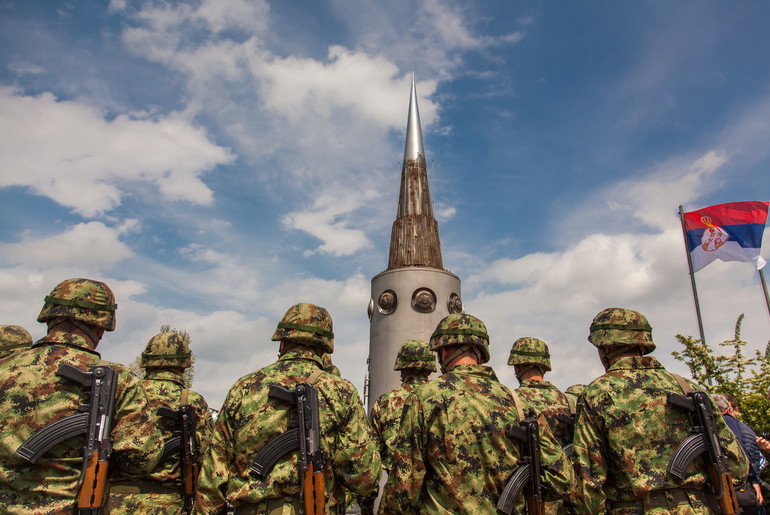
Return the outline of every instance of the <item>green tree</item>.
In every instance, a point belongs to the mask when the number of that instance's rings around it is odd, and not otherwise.
[[[726,355],[716,355],[708,345],[690,336],[676,335],[676,338],[685,350],[672,352],[673,357],[687,365],[693,380],[702,385],[711,393],[729,393],[735,396],[740,405],[742,420],[757,432],[770,431],[770,403],[767,398],[767,389],[770,384],[770,341],[763,352],[755,351],[755,357],[745,357],[743,348],[748,343],[741,339],[741,325],[745,314],[740,314],[736,321],[733,339],[721,342],[719,346],[731,348],[732,352]]]

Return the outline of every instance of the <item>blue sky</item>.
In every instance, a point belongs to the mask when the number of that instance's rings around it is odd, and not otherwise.
[[[110,2],[1,2],[0,13],[0,312],[3,322],[25,325],[37,339],[45,329],[34,321],[45,295],[64,277],[89,277],[106,280],[118,295],[118,328],[99,345],[104,358],[130,363],[163,323],[189,331],[198,360],[195,386],[216,408],[239,376],[274,360],[277,346],[268,338],[287,307],[301,300],[326,306],[334,316],[338,367],[360,388],[363,384],[369,332],[366,314],[371,277],[386,268],[390,226],[395,216],[410,83],[414,71],[445,266],[462,278],[465,309],[488,323],[494,364],[502,380],[515,387],[515,377],[505,364],[511,343],[519,336],[537,336],[550,343],[555,366],[550,378],[561,387],[590,381],[602,370],[586,338],[592,316],[607,306],[640,309],[651,321],[660,359],[682,372],[670,356],[677,333],[698,334],[677,210],[743,200],[769,200],[770,122],[768,3],[642,2],[367,1],[304,1],[213,0],[178,2],[114,0]],[[748,264],[716,262],[696,274],[709,344],[730,338],[737,315],[744,312],[743,338],[759,349],[770,339],[770,322],[755,270]]]

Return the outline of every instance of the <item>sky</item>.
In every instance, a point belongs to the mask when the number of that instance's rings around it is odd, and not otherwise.
[[[368,308],[371,278],[386,268],[391,225],[395,217],[411,80],[414,75],[445,268],[461,277],[464,309],[485,322],[491,335],[492,364],[502,382],[516,387],[515,375],[506,363],[511,344],[520,336],[535,336],[549,343],[554,370],[545,377],[560,387],[589,382],[604,371],[587,336],[592,318],[603,308],[617,306],[640,310],[652,323],[657,357],[674,372],[688,372],[670,353],[681,349],[674,335],[699,335],[678,212],[721,203],[770,199],[770,60],[769,3],[700,1],[573,2],[312,0],[68,1],[29,2],[0,0],[0,322],[25,326],[37,340],[46,330],[36,319],[44,297],[63,278],[84,277],[106,281],[118,297],[117,328],[97,348],[105,359],[130,364],[164,323],[190,333],[196,360],[194,387],[217,409],[236,378],[275,361],[278,345],[269,338],[286,309],[298,301],[326,306],[334,317],[335,363],[359,389],[363,389],[369,336]],[[696,273],[706,340],[713,348],[733,336],[736,318],[745,312],[741,335],[751,349],[763,349],[770,338],[770,320],[757,273],[751,264],[717,262]]]

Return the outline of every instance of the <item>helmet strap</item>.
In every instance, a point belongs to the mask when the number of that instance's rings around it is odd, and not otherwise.
[[[96,348],[96,347],[101,339],[103,333],[100,332],[100,328],[87,324],[79,320],[72,319],[72,323],[81,331],[91,340],[92,348]]]
[[[537,373],[534,375],[539,376],[540,381],[545,373],[542,367],[535,364],[527,364],[525,365],[517,365],[514,367],[515,373],[517,378],[520,383],[524,380],[530,378],[523,378],[527,373],[535,369]]]
[[[480,363],[482,359],[480,351],[477,349],[475,345],[465,344],[463,345],[457,345],[455,350],[447,355],[445,359],[441,360],[440,364],[442,373],[447,373],[447,371],[451,369],[450,365],[463,354],[469,351],[473,351],[477,363]]]

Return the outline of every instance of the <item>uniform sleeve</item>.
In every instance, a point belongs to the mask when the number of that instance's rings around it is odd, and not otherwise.
[[[574,457],[573,462],[576,468],[577,476],[577,494],[582,513],[603,513],[605,509],[606,496],[604,490],[604,486],[607,476],[606,446],[604,439],[602,428],[598,426],[598,419],[595,415],[592,407],[582,398],[575,425],[575,430],[573,444]]]
[[[361,504],[368,504],[374,501],[378,493],[381,470],[381,461],[378,444],[364,411],[363,406],[351,383],[352,395],[345,395],[348,415],[337,433],[338,443],[336,452],[332,457],[332,467],[337,480],[355,495]]]
[[[384,514],[409,513],[417,513],[421,510],[419,504],[424,483],[426,471],[426,462],[425,451],[427,447],[427,436],[422,431],[424,416],[423,405],[414,394],[408,398],[402,418],[401,430],[396,438],[393,452],[392,467],[385,487],[380,506],[379,513]]]
[[[162,435],[150,416],[150,408],[146,393],[138,378],[125,369],[117,367],[119,382],[116,397],[114,421],[111,433],[113,452],[111,462],[115,463],[122,473],[131,476],[140,476],[153,470],[161,457],[163,440]]]
[[[560,443],[550,430],[546,416],[542,414],[538,416],[540,447],[541,477],[541,482],[547,493],[548,500],[557,500],[563,498],[575,488],[575,477],[572,465],[564,452]]]
[[[227,406],[228,404],[226,400],[224,405],[210,434],[209,444],[201,459],[201,469],[195,503],[195,514],[208,514],[223,513],[225,508],[228,482],[231,472],[231,453],[233,449],[231,442],[231,430]]]

